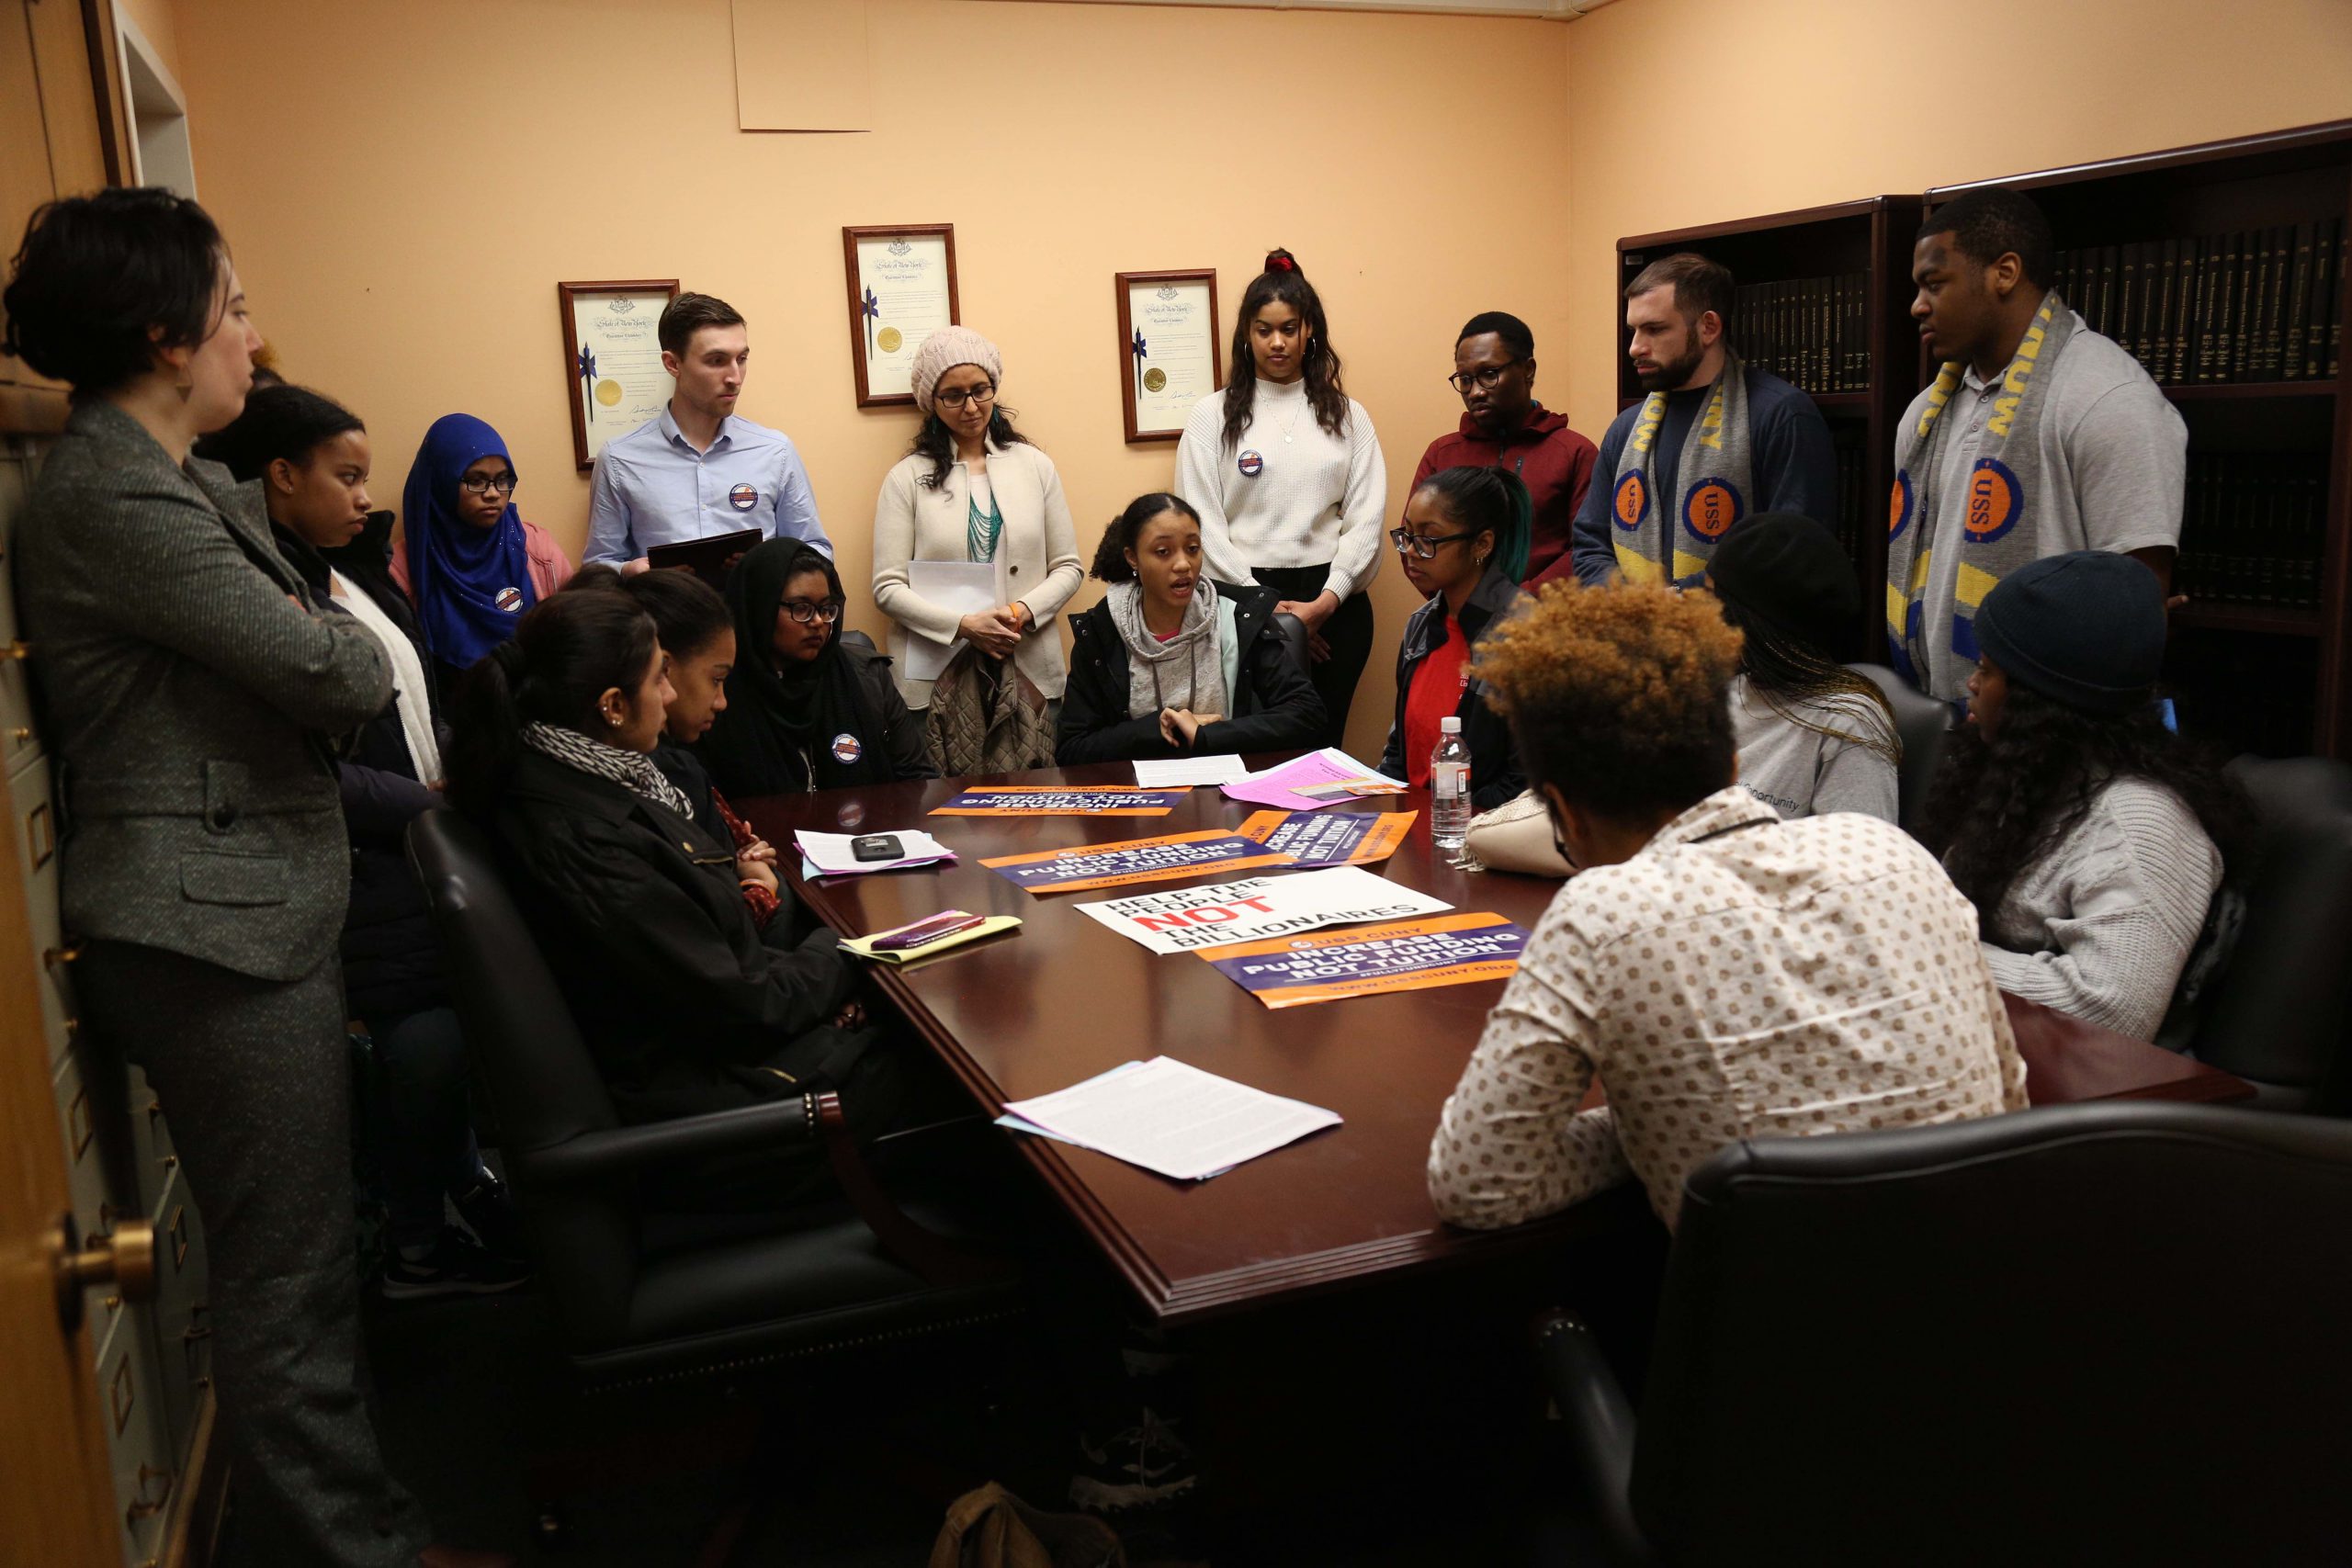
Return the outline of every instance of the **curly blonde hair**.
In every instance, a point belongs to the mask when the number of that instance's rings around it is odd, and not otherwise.
[[[1725,622],[1713,597],[1621,581],[1598,589],[1552,583],[1526,609],[1489,633],[1476,656],[1476,675],[1487,687],[1487,700],[1508,717],[1531,783],[1554,785],[1572,803],[1612,817],[1687,807],[1733,782],[1736,750],[1726,694],[1741,656],[1742,635]]]

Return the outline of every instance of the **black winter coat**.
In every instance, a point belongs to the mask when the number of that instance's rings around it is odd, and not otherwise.
[[[842,1088],[874,1035],[834,1029],[828,1021],[856,995],[861,976],[831,931],[812,925],[787,889],[765,934],[757,928],[742,898],[723,826],[689,823],[620,785],[525,750],[499,801],[494,829],[511,887],[602,1071],[619,1114],[628,1122],[653,1121]],[[869,1105],[850,1106],[854,1125]]]
[[[1129,718],[1129,654],[1107,603],[1100,603],[1072,623],[1073,649],[1057,732],[1056,761],[1063,764],[1292,750],[1317,746],[1328,724],[1324,705],[1273,617],[1280,594],[1271,588],[1244,589],[1216,583],[1216,592],[1236,602],[1236,634],[1241,651],[1228,716],[1200,729],[1189,752],[1162,739],[1157,715]]]
[[[1493,809],[1522,793],[1526,787],[1514,741],[1505,718],[1486,704],[1484,683],[1475,679],[1466,683],[1455,709],[1471,758],[1472,806],[1476,812]],[[1404,753],[1406,711],[1414,673],[1446,637],[1447,618],[1442,596],[1433,596],[1409,617],[1401,638],[1397,660],[1394,718],[1379,770],[1389,777],[1406,779],[1408,761]],[[1504,572],[1491,566],[1465,601],[1459,620],[1473,655],[1484,636],[1513,609],[1522,596],[1519,585]]]
[[[443,807],[446,798],[419,781],[399,716],[396,692],[393,702],[360,729],[335,766],[352,854],[350,901],[340,942],[348,1011],[363,1021],[378,1021],[448,1003],[442,962],[422,888],[405,857],[404,834],[420,813]],[[432,660],[424,650],[413,609],[388,570],[390,513],[377,513],[361,536],[346,546],[321,552],[273,523],[277,547],[322,604],[332,605],[329,569],[342,572],[408,637],[425,672],[428,703],[440,745],[447,744]]]

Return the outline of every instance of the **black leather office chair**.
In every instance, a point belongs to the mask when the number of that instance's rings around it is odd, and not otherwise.
[[[2184,1040],[2165,1040],[2257,1085],[2257,1105],[2342,1115],[2352,1111],[2352,1067],[2344,1046],[2352,1023],[2352,766],[2317,758],[2273,760],[2242,757],[2229,766],[2254,806],[2257,822],[2253,872],[2245,890],[2245,922],[2226,968],[2197,1007],[2197,1015]]]
[[[501,1154],[571,1365],[593,1386],[663,1380],[723,1368],[731,1375],[769,1363],[991,1323],[1020,1312],[1010,1272],[948,1244],[880,1193],[844,1134],[834,1097],[819,1096],[659,1122],[623,1127],[556,983],[499,874],[484,836],[454,810],[424,814],[409,830],[409,855],[425,888],[468,1044],[502,1129]],[[637,1199],[640,1177],[715,1156],[811,1139],[825,1141],[848,1201],[762,1225],[695,1225],[644,1213]]]
[[[1942,752],[1951,716],[1951,706],[1917,691],[1889,667],[1870,663],[1852,663],[1847,667],[1869,680],[1885,695],[1894,713],[1903,752],[1898,768],[1899,822],[1906,830],[1917,831],[1918,814]]]
[[[1310,653],[1310,632],[1304,622],[1285,613],[1277,613],[1272,618],[1273,625],[1279,631],[1301,671],[1311,671],[1313,668]]]
[[[1639,1423],[1586,1330],[1562,1314],[1538,1326],[1538,1348],[1576,1459],[1623,1561],[1685,1563],[2272,1563],[2339,1562],[2352,1535],[2352,1489],[2342,1484],[2352,1362],[2341,1348],[2352,1294],[2352,1125],[2216,1108],[2117,1102],[2057,1108],[1920,1130],[1734,1144],[1689,1178]]]

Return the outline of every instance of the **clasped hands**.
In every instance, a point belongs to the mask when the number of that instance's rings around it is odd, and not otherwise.
[[[1327,661],[1332,655],[1328,643],[1321,634],[1321,628],[1340,605],[1340,600],[1333,593],[1326,590],[1311,601],[1278,601],[1274,613],[1293,615],[1305,625],[1309,634],[1309,653],[1314,662]]]
[[[1159,716],[1159,730],[1163,741],[1172,747],[1188,750],[1193,746],[1201,728],[1222,720],[1223,716],[1215,714],[1196,714],[1188,709],[1170,707],[1162,709]]]
[[[1012,656],[1027,624],[1027,607],[1017,602],[963,615],[958,624],[959,636],[992,658],[1001,660]]]

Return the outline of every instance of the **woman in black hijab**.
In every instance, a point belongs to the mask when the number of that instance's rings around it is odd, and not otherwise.
[[[747,553],[728,580],[727,596],[736,627],[738,660],[726,682],[727,705],[698,749],[717,785],[736,798],[933,777],[921,724],[911,716],[890,674],[890,662],[864,633],[838,630],[845,597],[834,564],[822,551],[800,540],[779,537]]]

